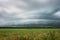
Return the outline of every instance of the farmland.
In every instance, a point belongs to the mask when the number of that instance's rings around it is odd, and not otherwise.
[[[60,29],[0,29],[0,40],[60,40]]]

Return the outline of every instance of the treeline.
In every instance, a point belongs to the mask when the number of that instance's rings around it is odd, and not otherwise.
[[[60,28],[60,27],[0,27],[0,29],[55,29]]]

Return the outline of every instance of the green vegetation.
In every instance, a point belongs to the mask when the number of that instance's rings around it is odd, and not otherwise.
[[[60,40],[60,29],[0,29],[0,40]]]

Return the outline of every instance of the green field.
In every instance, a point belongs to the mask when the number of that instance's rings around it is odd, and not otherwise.
[[[0,40],[60,40],[60,29],[0,29]]]

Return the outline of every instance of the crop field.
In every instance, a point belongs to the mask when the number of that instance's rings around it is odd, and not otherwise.
[[[0,29],[0,40],[60,40],[60,29]]]

